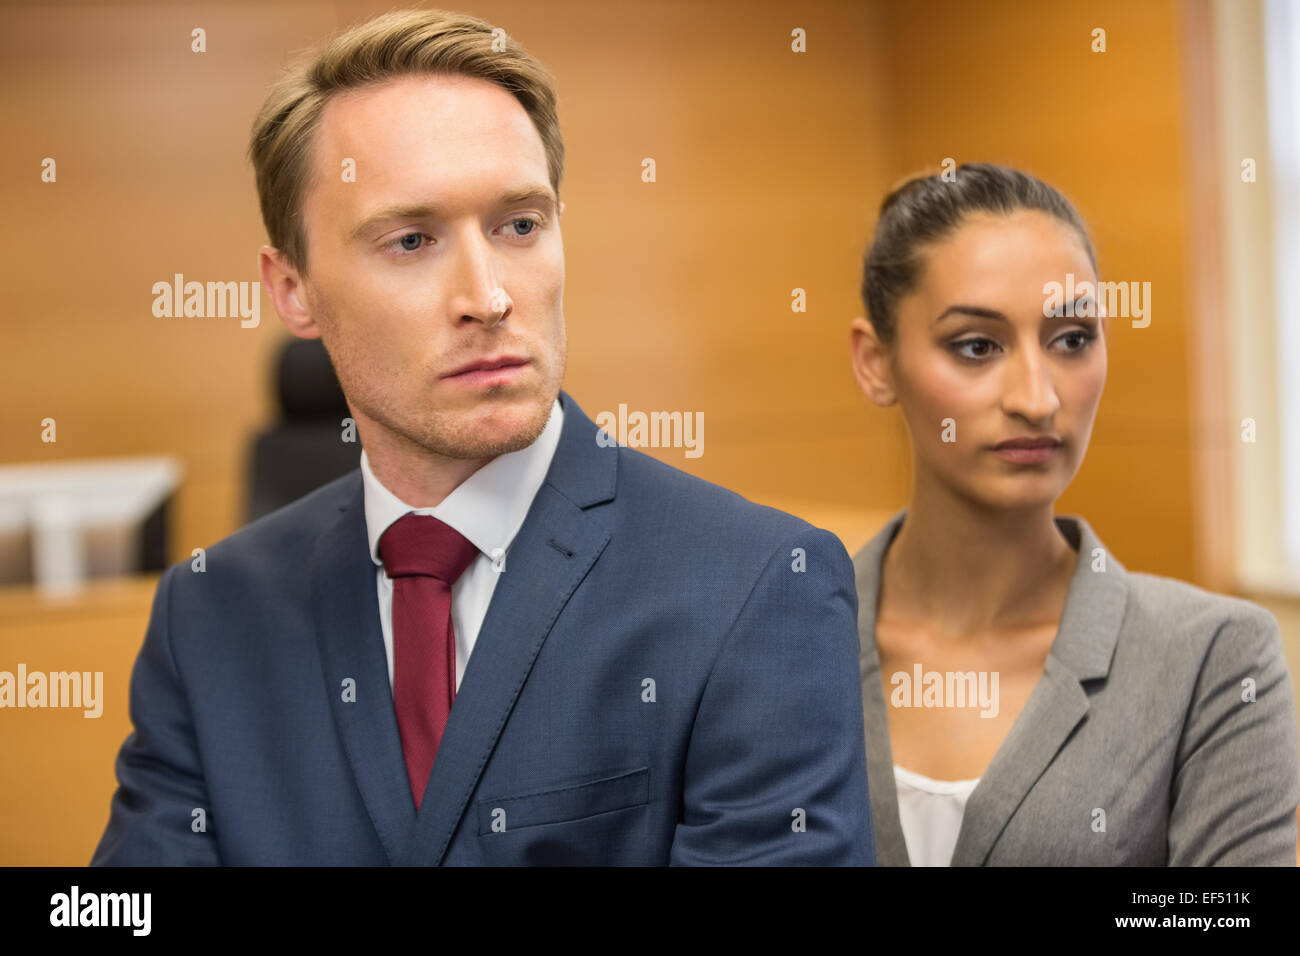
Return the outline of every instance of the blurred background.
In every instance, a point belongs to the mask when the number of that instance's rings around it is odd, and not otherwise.
[[[858,314],[861,259],[882,196],[901,176],[945,162],[990,161],[1021,167],[1063,190],[1089,223],[1104,279],[1151,283],[1151,325],[1111,321],[1108,380],[1086,461],[1057,511],[1083,515],[1126,567],[1256,599],[1280,619],[1293,678],[1300,673],[1300,328],[1283,291],[1300,262],[1300,10],[1287,0],[710,2],[520,2],[458,4],[500,27],[542,59],[557,77],[567,154],[564,224],[569,361],[565,388],[588,411],[635,409],[704,412],[705,454],[689,459],[681,448],[645,449],[668,463],[834,530],[853,553],[908,499],[910,447],[900,414],[868,404],[848,372],[848,324]],[[0,669],[103,671],[102,717],[71,710],[0,710],[0,864],[84,865],[108,820],[115,753],[130,729],[126,698],[131,665],[143,638],[159,571],[356,465],[360,446],[338,440],[346,408],[320,351],[290,338],[263,294],[259,321],[155,316],[155,282],[258,282],[257,251],[265,239],[246,150],[250,125],[272,79],[293,54],[388,3],[254,2],[0,5],[0,175],[3,359],[0,410]],[[655,159],[656,182],[642,182],[642,159]],[[191,52],[193,29],[205,30],[206,52]]]

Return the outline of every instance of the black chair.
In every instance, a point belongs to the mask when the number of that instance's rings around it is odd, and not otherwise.
[[[246,515],[249,522],[290,503],[359,466],[361,448],[360,441],[345,442],[343,420],[351,415],[327,353],[321,340],[291,338],[279,354],[276,388],[281,418],[275,427],[256,436],[251,448]]]

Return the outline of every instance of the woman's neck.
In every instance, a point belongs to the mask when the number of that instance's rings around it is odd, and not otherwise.
[[[903,524],[886,552],[882,573],[880,610],[891,622],[921,624],[943,635],[957,638],[1044,625],[1059,620],[1078,556],[1054,523],[1052,504],[1013,510],[986,507],[954,493],[951,489],[917,479]]]

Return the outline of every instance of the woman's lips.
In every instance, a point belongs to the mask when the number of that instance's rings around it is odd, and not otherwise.
[[[1008,462],[1018,464],[1039,464],[1047,461],[1061,448],[1060,444],[1054,444],[1034,447],[1010,447],[992,448],[993,453]]]

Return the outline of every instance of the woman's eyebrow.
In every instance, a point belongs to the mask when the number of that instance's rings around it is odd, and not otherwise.
[[[975,306],[958,304],[950,306],[937,317],[932,324],[936,324],[951,315],[960,314],[968,315],[977,318],[984,318],[1008,322],[1007,316],[999,311]]]
[[[1005,322],[1010,321],[1005,314],[997,310],[961,304],[957,304],[947,308],[935,319],[933,324],[953,315],[963,315]],[[1078,312],[1081,306],[1091,304],[1092,298],[1091,294],[1083,293],[1071,303],[1074,312]],[[1065,310],[1063,305],[1060,314],[1065,315]]]
[[[1049,312],[1045,304],[1044,311],[1045,317],[1055,317],[1055,318],[1080,316],[1085,317],[1096,317],[1096,308],[1093,295],[1085,291],[1081,293],[1071,302],[1061,304]]]

